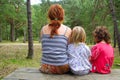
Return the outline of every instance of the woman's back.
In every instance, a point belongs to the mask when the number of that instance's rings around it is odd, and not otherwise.
[[[48,29],[47,27],[43,28],[42,33],[42,41],[41,39],[42,43],[42,54],[43,52],[42,59],[42,63],[54,65],[63,65],[68,63],[67,58],[67,54],[66,53],[68,40],[67,36],[65,36],[67,32],[68,28],[69,27],[67,27],[63,25],[60,27],[63,27],[59,30],[58,28],[59,31],[63,31],[64,32],[60,32],[60,35],[58,31],[58,35],[54,35],[53,38],[50,38],[50,36],[49,31],[51,30],[45,30]]]

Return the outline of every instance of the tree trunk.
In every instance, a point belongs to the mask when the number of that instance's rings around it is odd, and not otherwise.
[[[10,23],[10,41],[14,42],[15,40],[15,29],[14,25],[14,21],[13,19]]]
[[[115,26],[114,28],[114,34],[113,34],[114,46],[112,47],[116,48],[116,41],[117,43],[116,37]]]
[[[7,28],[8,30],[8,24],[5,24],[5,36],[6,36],[5,38],[6,40],[10,40],[10,34],[9,36],[10,32],[8,32]]]
[[[26,33],[26,26],[24,29],[24,36],[23,43],[26,43],[26,39],[27,35],[26,36],[27,31]]]
[[[38,33],[39,37],[39,44],[41,41],[41,30],[39,30],[39,35]]]
[[[27,57],[28,59],[32,59],[33,57],[33,46],[32,33],[32,26],[31,13],[31,9],[30,0],[27,0],[27,12],[28,26],[28,53]]]
[[[2,42],[2,27],[0,23],[0,42]]]
[[[116,39],[114,41],[117,40],[117,43],[118,43],[119,53],[120,53],[120,36],[119,36],[120,35],[118,30],[118,23],[117,23],[117,19],[115,14],[115,8],[114,9],[113,0],[109,0],[109,6],[110,6],[111,14],[112,15],[113,23],[114,24],[114,38]],[[119,54],[120,55],[120,54]]]

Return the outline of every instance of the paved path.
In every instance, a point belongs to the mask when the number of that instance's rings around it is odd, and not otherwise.
[[[15,71],[4,78],[3,80],[120,80],[120,69],[113,69],[111,74],[105,74],[107,75],[103,74],[105,75],[101,74],[91,73],[87,75],[83,76],[77,76],[70,74],[58,75],[48,74],[44,74],[39,72],[38,69],[34,68],[22,68],[15,70]]]

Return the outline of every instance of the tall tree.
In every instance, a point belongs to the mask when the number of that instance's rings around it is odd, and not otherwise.
[[[28,26],[28,46],[29,50],[28,48],[28,53],[27,57],[28,59],[32,59],[33,57],[33,44],[32,31],[32,24],[31,13],[31,9],[30,0],[27,0],[27,12]]]
[[[26,6],[24,3],[24,0],[0,0],[0,12],[3,14],[0,14],[0,21],[2,33],[2,39],[5,40],[7,39],[8,41],[10,38],[11,41],[15,41],[15,39],[17,39],[19,33],[16,31],[19,31],[19,28],[24,25],[26,24],[26,13],[25,15],[26,11],[26,8],[25,10]],[[8,36],[5,35],[10,35],[8,39]],[[16,35],[17,33],[17,37]]]
[[[14,22],[15,17],[16,13],[15,15],[15,10],[13,2],[13,0],[8,0],[10,1],[6,0],[1,0],[1,7],[3,8],[7,8],[5,9],[1,9],[2,15],[3,16],[4,16],[6,23],[8,23],[10,26],[10,39],[11,41],[15,41],[15,25],[14,24],[15,20]]]
[[[10,32],[11,36],[10,34],[10,39],[13,43],[15,40],[15,27],[14,20],[12,18],[10,21],[10,25],[11,29],[10,27]]]
[[[114,32],[115,40],[117,40],[118,44],[119,52],[120,54],[120,38],[119,34],[120,36],[118,29],[118,25],[116,16],[115,12],[115,8],[113,2],[113,0],[109,0],[109,4],[110,8],[113,21],[114,27]]]
[[[0,42],[2,42],[2,28],[0,23]]]

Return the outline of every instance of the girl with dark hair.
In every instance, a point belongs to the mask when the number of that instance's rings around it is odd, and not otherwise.
[[[68,72],[69,70],[68,62],[67,49],[68,43],[68,39],[71,33],[71,29],[68,27],[62,24],[62,23],[64,19],[64,9],[60,6],[62,5],[56,4],[52,4],[54,5],[51,5],[48,11],[48,18],[50,22],[42,28],[41,32],[41,36],[42,50],[42,61],[41,59],[42,63],[41,66],[40,71],[46,73],[58,74],[62,74]]]
[[[92,68],[92,72],[103,73],[101,74],[106,74],[111,72],[111,68],[113,63],[114,57],[114,52],[112,47],[110,43],[111,43],[110,38],[109,32],[108,31],[106,27],[104,26],[100,26],[96,27],[96,28],[93,32],[94,39],[96,43],[97,44],[93,46],[91,50],[92,54],[91,58]]]

